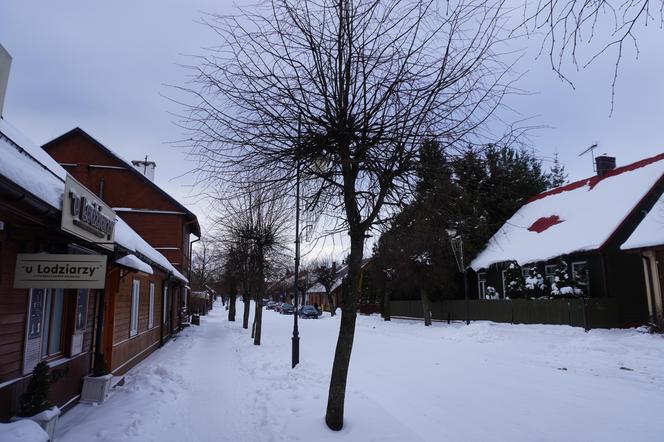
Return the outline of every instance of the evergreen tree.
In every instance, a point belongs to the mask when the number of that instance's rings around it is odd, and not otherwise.
[[[24,417],[33,416],[51,407],[50,398],[50,381],[48,373],[48,365],[43,360],[35,366],[27,388],[20,398],[20,415]]]
[[[565,171],[565,167],[559,160],[559,156],[557,152],[555,152],[553,165],[550,169],[550,188],[554,188],[562,186],[567,184],[568,175]]]
[[[537,270],[536,266],[534,265],[528,268],[528,274],[525,280],[525,296],[528,298],[538,298],[544,296],[546,287],[545,281],[543,277]]]
[[[566,262],[563,258],[559,258],[554,275],[554,281],[551,286],[551,295],[557,297],[574,297],[581,294],[581,290],[576,287],[576,284],[573,278]]]
[[[524,298],[526,295],[525,281],[523,276],[521,267],[515,262],[511,262],[505,272],[505,289],[506,293],[504,294],[506,298],[513,299]]]
[[[452,298],[463,293],[461,275],[458,270],[445,229],[453,226],[463,238],[465,261],[479,252],[486,242],[527,199],[547,189],[550,177],[542,171],[540,162],[529,152],[506,147],[488,146],[481,149],[469,148],[453,158],[436,141],[428,140],[423,144],[420,154],[420,165],[417,170],[418,180],[412,200],[391,221],[382,234],[374,250],[374,277],[385,279],[382,283],[393,294],[425,293],[433,300],[442,297]],[[525,296],[525,283],[521,277],[521,282],[515,290]],[[387,281],[381,272],[388,269],[396,276]]]

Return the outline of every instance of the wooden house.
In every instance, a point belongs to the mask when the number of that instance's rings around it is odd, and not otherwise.
[[[149,244],[167,258],[171,265],[188,278],[190,272],[192,236],[200,238],[200,228],[196,215],[153,182],[156,164],[152,161],[138,160],[130,164],[80,128],[75,128],[45,144],[43,148],[49,154],[77,180],[97,194],[106,203]],[[179,284],[176,279],[171,286],[167,288],[167,323],[170,327],[167,334],[176,333],[186,321],[189,287],[185,284]]]
[[[470,287],[472,298],[487,299],[490,294],[501,300],[507,291],[505,276],[509,265],[514,262],[520,265],[524,273],[532,269],[547,283],[544,295],[552,295],[550,289],[555,283],[555,269],[562,259],[575,282],[574,293],[585,299],[609,300],[614,307],[614,319],[610,324],[625,326],[641,324],[648,320],[648,300],[643,275],[643,264],[640,255],[625,252],[621,247],[664,192],[664,153],[621,167],[615,168],[615,158],[602,156],[596,158],[597,175],[534,196],[512,216],[490,240],[484,250],[471,262]]]
[[[644,282],[646,289],[648,307],[650,322],[660,328],[664,330],[664,194],[657,202],[621,247],[622,250],[636,253],[640,256],[642,261]]]
[[[156,348],[170,330],[167,320],[159,320],[169,303],[161,303],[160,293],[168,294],[169,286],[186,284],[187,280],[164,256],[152,247],[93,193],[74,180],[47,154],[0,117],[0,280],[0,419],[4,420],[17,413],[20,396],[27,386],[32,368],[42,360],[50,366],[52,403],[65,409],[73,405],[80,395],[83,379],[93,368],[95,353],[103,352],[114,374],[122,373]]]

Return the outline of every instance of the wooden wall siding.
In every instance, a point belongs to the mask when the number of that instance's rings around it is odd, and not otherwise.
[[[75,133],[47,147],[48,153],[60,163],[78,164],[74,166],[66,166],[67,171],[79,181],[98,195],[100,191],[100,184],[103,178],[104,183],[103,200],[112,207],[144,209],[180,212],[180,207],[143,179],[129,170],[90,168],[89,165],[104,165],[118,167],[128,167],[100,148],[83,135]],[[189,229],[185,215],[118,212],[121,217],[149,243],[154,247],[168,247],[180,249],[173,251],[160,250],[178,269],[186,272],[188,268]],[[157,167],[156,174],[160,173]]]
[[[22,350],[24,343],[26,311],[28,303],[28,289],[13,289],[13,281],[16,253],[16,244],[10,241],[3,241],[0,245],[2,249],[2,276],[0,282],[0,383],[21,376]]]
[[[184,249],[182,249],[182,243],[186,241],[183,235],[183,229],[184,217],[180,215],[164,214],[157,214],[134,212],[125,212],[119,211],[118,215],[147,241],[151,245],[156,248],[163,255],[179,270],[183,270],[182,263],[188,264],[188,259]],[[162,248],[171,248],[177,250],[166,250]]]
[[[89,369],[91,362],[91,352],[85,352],[63,363],[52,366],[50,372],[52,376],[65,376],[59,378],[55,383],[51,384],[51,400],[53,404],[62,407],[74,399],[80,394],[82,387],[83,377],[89,374]],[[0,421],[5,421],[19,412],[20,396],[26,390],[31,376],[26,376],[0,390]],[[73,406],[76,402],[71,402],[68,407]]]
[[[117,290],[113,295],[113,311],[112,324],[113,334],[111,356],[108,361],[114,374],[118,368],[122,369],[115,374],[123,373],[142,359],[136,357],[150,347],[150,351],[157,349],[160,339],[162,292],[162,281],[167,276],[160,272],[156,272],[154,276],[136,272],[129,272],[117,282]],[[139,318],[137,335],[130,337],[132,282],[135,278],[140,282]],[[149,282],[154,282],[155,286],[154,307],[154,327],[148,330],[149,320]],[[132,360],[130,364],[124,365],[128,360]]]

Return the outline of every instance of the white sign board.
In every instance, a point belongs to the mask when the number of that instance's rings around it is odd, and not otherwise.
[[[86,288],[101,289],[105,287],[106,271],[106,255],[48,254],[18,254],[15,271],[14,288]]]
[[[114,211],[93,193],[69,175],[66,176],[65,191],[63,198],[63,206],[61,224],[62,230],[111,250],[114,248],[114,229],[116,221],[116,215]]]

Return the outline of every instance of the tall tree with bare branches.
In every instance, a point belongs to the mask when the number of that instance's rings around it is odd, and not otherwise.
[[[312,266],[314,274],[318,283],[319,283],[324,287],[325,291],[326,299],[330,309],[331,316],[335,316],[337,307],[332,296],[332,289],[338,278],[339,269],[335,261],[319,261]]]
[[[307,210],[324,210],[330,216],[337,216],[351,244],[339,332],[329,389],[326,422],[333,431],[342,429],[347,376],[354,339],[361,266],[367,235],[391,208],[407,200],[422,138],[429,134],[451,149],[478,143],[487,135],[487,123],[493,121],[494,132],[500,128],[493,115],[511,89],[511,65],[506,62],[502,1],[462,0],[441,4],[432,0],[273,0],[231,16],[210,15],[204,20],[221,38],[218,46],[199,59],[192,82],[184,89],[194,94],[183,121],[192,156],[198,160],[200,184],[223,188],[249,174],[261,171],[264,183],[282,188],[292,183],[297,172],[314,192],[306,196]],[[505,137],[514,137],[514,131],[507,130]]]
[[[236,251],[241,270],[240,276],[246,289],[244,293],[251,294],[255,301],[254,320],[252,331],[252,336],[255,345],[260,345],[262,330],[262,300],[265,296],[265,278],[271,264],[277,262],[286,248],[286,232],[290,225],[289,211],[282,194],[254,177],[247,177],[243,182],[237,185],[243,191],[235,200],[226,202],[224,212],[219,221],[225,241]],[[245,322],[248,327],[248,303],[245,296]]]

